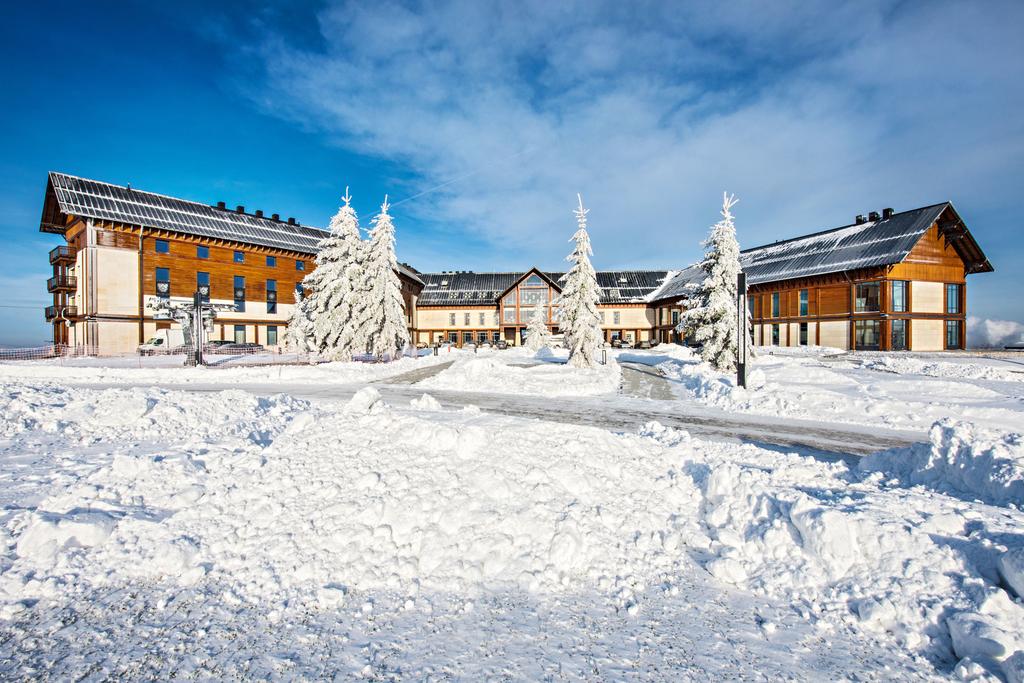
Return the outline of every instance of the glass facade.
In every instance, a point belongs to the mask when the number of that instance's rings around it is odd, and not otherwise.
[[[516,309],[513,307],[510,308],[506,307],[503,312],[503,322],[508,323],[516,323]]]
[[[855,349],[860,350],[878,350],[880,347],[881,331],[881,322],[877,320],[859,320],[855,322]]]
[[[267,344],[273,346],[278,345],[278,330],[277,326],[267,326]]]
[[[892,350],[907,350],[907,320],[892,320],[890,323],[890,346]]]
[[[957,284],[947,284],[945,288],[946,292],[946,313],[951,314],[956,314],[960,313],[960,298],[961,286]]]
[[[880,310],[880,282],[867,282],[857,284],[855,288],[855,312],[876,312]]]
[[[906,312],[908,309],[907,301],[908,287],[908,282],[904,281],[893,281],[891,284],[891,310],[894,312]]]
[[[771,316],[775,318],[779,317],[780,313],[780,294],[776,292],[772,293],[771,306]]]
[[[808,323],[799,323],[799,342],[800,346],[808,346]]]
[[[530,306],[538,304],[546,304],[548,300],[548,290],[546,287],[542,289],[522,289],[520,292],[520,306]]]
[[[809,303],[808,302],[808,290],[804,289],[799,291],[799,316],[807,316],[808,314]]]
[[[945,322],[946,342],[946,349],[961,349],[960,321],[950,320]]]

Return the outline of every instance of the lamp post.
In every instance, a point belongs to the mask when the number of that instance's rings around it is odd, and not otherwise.
[[[747,288],[745,273],[741,271],[737,277],[737,335],[737,385],[744,388],[747,386],[748,342],[747,332],[748,322]]]

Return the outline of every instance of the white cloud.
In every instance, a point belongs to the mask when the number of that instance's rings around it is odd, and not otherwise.
[[[970,348],[1002,348],[1008,345],[1017,345],[1024,344],[1024,325],[1018,322],[1003,320],[982,319],[972,316],[967,319],[967,341]]]

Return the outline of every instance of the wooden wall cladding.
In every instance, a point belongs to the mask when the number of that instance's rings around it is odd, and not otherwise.
[[[138,235],[129,233],[104,230],[96,230],[96,242],[97,246],[106,247],[138,249]]]
[[[833,286],[831,287],[823,287],[818,290],[818,299],[819,309],[818,314],[823,316],[828,315],[845,314],[850,313],[850,299],[851,295],[849,286]]]
[[[171,296],[191,296],[196,290],[198,272],[210,272],[211,298],[229,300],[234,298],[234,276],[245,276],[246,299],[250,301],[262,301],[266,299],[266,283],[269,278],[275,280],[279,304],[294,304],[295,286],[315,267],[312,258],[300,259],[306,264],[304,272],[295,269],[295,256],[276,255],[276,266],[266,266],[266,257],[275,255],[261,252],[241,250],[245,255],[245,262],[239,263],[234,261],[234,248],[208,245],[209,258],[198,258],[197,248],[201,243],[168,239],[169,253],[157,253],[155,249],[156,239],[147,235],[143,244],[143,287],[145,296],[155,294],[156,268],[163,267],[170,269]]]

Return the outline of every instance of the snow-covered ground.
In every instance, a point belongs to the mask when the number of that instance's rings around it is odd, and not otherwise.
[[[696,364],[686,349],[611,352],[611,363],[588,375],[561,365],[557,353],[535,358],[521,351],[458,352],[388,365],[334,364],[311,367],[208,369],[62,367],[40,363],[0,365],[0,672],[6,678],[146,678],[199,677],[571,680],[753,678],[823,680],[1024,676],[1024,441],[1020,434],[1021,382],[1009,363],[971,358],[761,353],[748,391]],[[660,369],[678,397],[731,410],[929,428],[930,441],[855,461],[697,438],[652,422],[628,433],[442,408],[429,390],[588,396],[614,403],[622,366],[639,363]],[[188,392],[189,384],[273,382],[279,369],[292,382],[363,382],[455,360],[453,364],[415,386],[429,392],[408,404],[387,406],[370,386],[345,403],[309,402],[283,395],[263,397],[237,389],[208,393]],[[173,382],[177,372],[181,389],[79,387],[91,383]]]
[[[671,383],[678,398],[739,412],[884,426],[889,428],[927,430],[934,422],[946,418],[964,419],[989,427],[1020,431],[1024,425],[1024,356],[989,357],[981,355],[932,355],[845,353],[835,349],[815,348],[808,349],[760,348],[748,378],[748,389],[737,388],[733,377],[724,377],[700,362],[688,349],[673,345],[662,345],[651,351],[624,351],[615,355],[620,360],[655,366]]]

